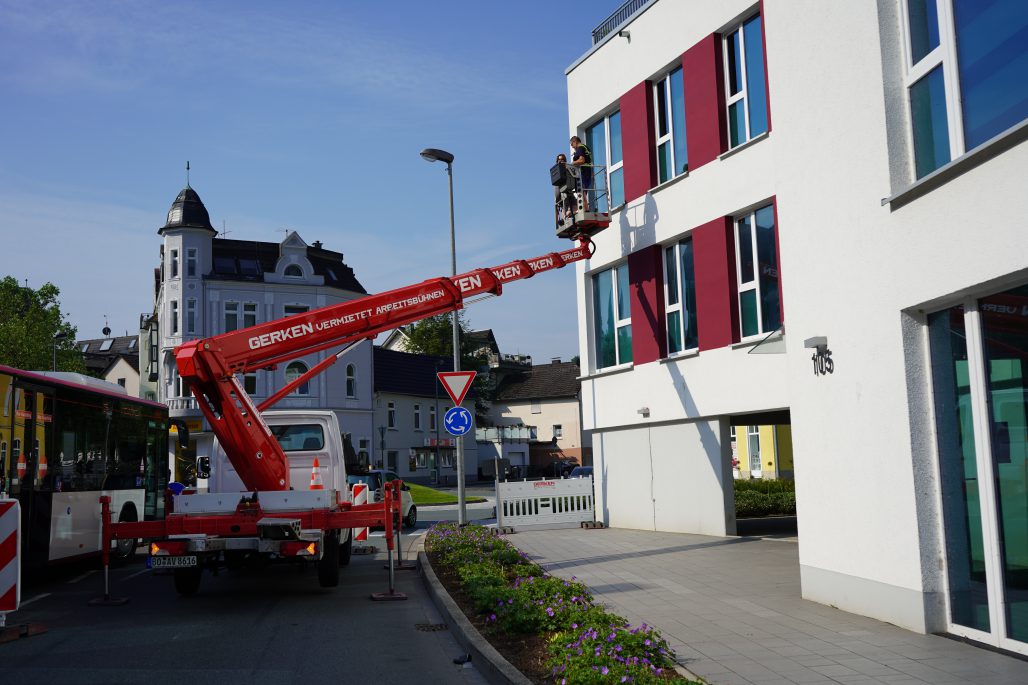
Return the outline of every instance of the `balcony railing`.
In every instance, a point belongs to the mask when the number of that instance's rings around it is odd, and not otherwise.
[[[629,0],[624,3],[613,13],[592,31],[592,42],[595,45],[612,32],[643,6],[652,0]]]
[[[532,441],[537,439],[537,426],[504,426],[502,427],[494,427],[480,428],[476,429],[476,441],[487,442],[507,442]]]

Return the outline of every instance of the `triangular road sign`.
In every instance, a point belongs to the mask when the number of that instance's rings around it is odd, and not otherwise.
[[[455,406],[460,406],[470,387],[476,375],[476,371],[459,371],[455,372],[439,372],[437,375],[447,393],[453,401]]]

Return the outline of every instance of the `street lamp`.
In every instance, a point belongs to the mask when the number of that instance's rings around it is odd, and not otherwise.
[[[63,340],[67,338],[69,334],[61,332],[54,335],[53,340],[53,371],[56,372],[57,370],[57,350],[58,342]]]
[[[449,184],[450,228],[451,254],[451,276],[457,276],[456,265],[452,165],[455,157],[447,151],[431,148],[425,148],[420,154],[427,161],[432,162],[441,161],[446,164]],[[459,524],[464,526],[467,522],[465,484],[463,437],[457,437],[456,441]],[[452,314],[453,356],[453,371],[460,371],[460,358],[458,314],[456,308]]]

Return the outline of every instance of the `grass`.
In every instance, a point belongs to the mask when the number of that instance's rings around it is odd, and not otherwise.
[[[458,498],[453,494],[425,486],[412,483],[406,483],[409,485],[412,498],[415,505],[448,504],[457,504]],[[483,502],[485,498],[475,497],[468,497],[465,502],[472,503]]]

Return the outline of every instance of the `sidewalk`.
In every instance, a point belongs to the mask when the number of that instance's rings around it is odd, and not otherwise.
[[[1028,662],[940,636],[923,635],[800,598],[798,548],[794,541],[753,538],[726,538],[612,529],[566,529],[515,533],[507,539],[555,575],[569,578],[573,575],[590,587],[597,600],[636,624],[645,622],[658,628],[678,654],[681,665],[715,685],[776,685],[829,683],[911,685],[966,683],[985,685],[1023,685],[1028,682]]]

